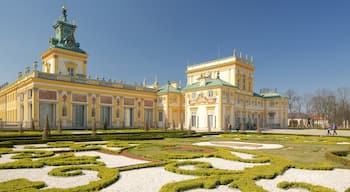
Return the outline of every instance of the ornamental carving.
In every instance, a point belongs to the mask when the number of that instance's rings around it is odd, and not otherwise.
[[[216,102],[216,98],[208,98],[204,96],[200,95],[201,96],[198,96],[196,100],[191,100],[189,101],[189,105],[193,106],[196,105],[202,105],[215,104]]]
[[[100,96],[100,103],[105,104],[112,104],[112,97],[108,96]]]
[[[72,94],[72,101],[75,102],[87,102],[87,95],[85,94]]]
[[[124,105],[134,105],[134,99],[132,98],[124,98]]]
[[[50,100],[57,100],[57,93],[56,91],[40,90],[39,91],[39,99]]]
[[[153,101],[151,100],[145,100],[144,102],[144,106],[147,107],[153,107]]]

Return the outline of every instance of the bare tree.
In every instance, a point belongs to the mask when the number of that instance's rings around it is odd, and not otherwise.
[[[288,104],[289,113],[293,113],[294,111],[294,105],[296,97],[296,92],[292,89],[288,89],[286,93],[287,97],[288,97],[289,105]]]
[[[348,120],[349,116],[349,106],[350,88],[348,87],[341,87],[337,89],[338,110],[338,117],[336,121],[340,124],[341,122],[344,126],[346,120]]]

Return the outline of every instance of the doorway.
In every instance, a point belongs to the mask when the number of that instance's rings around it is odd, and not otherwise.
[[[56,105],[51,103],[40,103],[39,106],[39,125],[42,129],[45,125],[47,117],[48,119],[50,128],[55,127],[56,117]]]
[[[133,126],[134,116],[134,109],[132,108],[125,108],[124,113],[124,117],[125,127],[131,127]]]
[[[105,122],[107,122],[107,127],[111,127],[111,107],[109,106],[101,106],[100,117],[101,117],[100,120],[102,125],[104,125]]]
[[[86,109],[85,105],[74,104],[73,107],[73,126],[76,128],[82,128],[86,126]]]

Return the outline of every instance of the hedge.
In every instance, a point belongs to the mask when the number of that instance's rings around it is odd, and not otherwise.
[[[329,151],[325,153],[325,157],[329,160],[340,163],[346,166],[350,166],[350,159],[348,159],[344,158],[350,153],[350,151]]]
[[[75,165],[90,164],[105,165],[103,164],[105,163],[96,161],[97,157],[85,156],[74,156],[73,153],[67,153],[63,154],[59,155],[61,156],[48,157],[42,158],[38,160],[34,161],[29,158],[21,159],[13,162],[3,163],[5,164],[0,164],[0,169],[8,169],[27,168],[40,168],[44,166],[45,165],[52,166],[71,165]]]
[[[6,182],[0,183],[0,191],[22,191],[45,192],[84,192],[97,191],[110,185],[114,183],[119,177],[119,173],[118,169],[107,168],[100,166],[72,166],[68,167],[65,167],[53,169],[53,170],[49,172],[52,175],[58,175],[62,176],[65,174],[62,172],[69,170],[79,170],[77,171],[85,170],[98,171],[98,177],[102,179],[90,182],[89,184],[81,186],[65,189],[57,188],[53,188],[38,190],[45,186],[44,182],[33,182],[23,179],[19,179],[13,180]],[[64,175],[67,176],[72,176],[70,175]]]
[[[169,183],[164,185],[160,190],[160,192],[172,192],[187,191],[187,190],[200,188],[213,189],[217,186],[220,185],[226,185],[233,181],[233,177],[232,176],[224,175],[218,175],[214,176],[210,176],[202,177],[196,179],[192,179],[183,181]]]
[[[54,152],[52,151],[19,151],[21,152],[16,152],[16,155],[15,155],[10,158],[15,159],[19,159],[32,158],[36,158],[49,157],[54,155]]]
[[[228,170],[213,168],[211,164],[206,162],[194,161],[182,161],[178,162],[172,162],[168,164],[165,166],[165,170],[176,173],[181,174],[191,175],[202,176],[218,175],[231,174],[237,174],[242,172],[243,171],[232,170]],[[196,169],[192,170],[182,169],[178,167],[183,166],[185,166],[186,165],[194,165]]]
[[[12,180],[0,183],[0,192],[19,191],[34,191],[34,189],[39,189],[45,187],[45,183],[43,182],[36,182],[30,181],[26,179],[14,179],[16,180]]]
[[[326,187],[325,187],[302,182],[287,182],[286,181],[278,183],[277,187],[288,190],[288,189],[293,188],[299,188],[306,189],[310,192],[335,192],[337,191]]]

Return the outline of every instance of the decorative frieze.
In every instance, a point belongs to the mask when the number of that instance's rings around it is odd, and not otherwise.
[[[134,105],[134,99],[132,98],[124,98],[124,105]]]
[[[46,100],[57,100],[57,92],[55,91],[43,90],[39,90],[39,99]]]
[[[100,96],[100,103],[103,104],[112,104],[112,97],[110,96]]]
[[[75,102],[87,102],[87,95],[85,94],[78,94],[74,93],[73,95],[72,93],[72,101]]]

